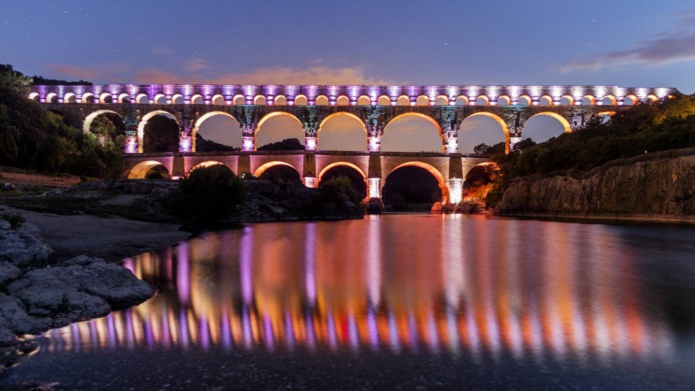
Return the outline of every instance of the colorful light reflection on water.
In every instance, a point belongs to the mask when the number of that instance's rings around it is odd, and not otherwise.
[[[609,226],[496,219],[481,217],[383,216],[360,221],[304,223],[258,224],[239,230],[204,234],[158,253],[149,253],[126,260],[125,265],[140,277],[160,287],[160,295],[136,308],[50,332],[49,352],[100,350],[114,348],[240,349],[248,351],[342,352],[387,351],[398,354],[463,355],[478,359],[502,356],[518,360],[567,360],[608,364],[625,360],[673,360],[676,354],[674,334],[658,302],[641,279],[640,254]]]

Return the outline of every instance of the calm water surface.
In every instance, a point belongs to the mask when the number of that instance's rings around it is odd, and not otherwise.
[[[160,288],[159,296],[135,308],[47,333],[39,351],[0,378],[0,388],[19,388],[38,383],[56,383],[56,388],[75,389],[525,389],[695,389],[695,227],[601,225],[492,218],[478,216],[393,215],[367,218],[360,221],[256,224],[240,230],[204,234],[167,249],[125,260],[125,265],[137,275]]]

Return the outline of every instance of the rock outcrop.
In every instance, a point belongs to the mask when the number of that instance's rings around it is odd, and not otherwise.
[[[56,265],[50,265],[50,258],[53,251],[40,237],[38,228],[29,224],[23,224],[19,229],[12,229],[7,221],[0,219],[0,346],[15,343],[17,335],[40,333],[52,328],[65,326],[72,322],[103,316],[114,310],[136,305],[153,296],[157,292],[155,288],[137,278],[128,270],[118,265],[106,262],[101,259],[79,256]]]
[[[562,175],[553,175],[542,177],[526,177],[517,179],[510,184],[495,210],[496,214],[507,215],[551,215],[558,216],[567,215],[588,217],[625,218],[639,218],[653,220],[695,221],[695,154],[688,151],[669,151],[610,163],[587,172],[575,172]]]

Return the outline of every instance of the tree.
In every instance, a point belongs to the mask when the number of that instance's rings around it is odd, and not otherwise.
[[[22,96],[26,95],[27,89],[32,83],[32,79],[23,75],[21,72],[14,70],[12,65],[6,64],[0,64],[0,86],[10,89],[22,95]]]
[[[483,155],[487,154],[490,148],[490,146],[484,143],[483,143],[476,145],[473,150],[474,153],[477,154]]]
[[[144,153],[163,152],[178,152],[179,148],[179,128],[177,122],[161,115],[157,115],[147,121],[144,132],[143,149]]]
[[[299,140],[295,138],[285,139],[279,142],[271,143],[257,148],[257,150],[262,151],[280,151],[301,150],[305,149],[303,144]]]
[[[182,196],[173,202],[170,209],[173,214],[185,220],[201,222],[214,222],[229,216],[244,199],[246,194],[246,188],[243,182],[235,176],[233,172],[223,165],[214,165],[193,170],[188,178],[181,181],[180,186]]]

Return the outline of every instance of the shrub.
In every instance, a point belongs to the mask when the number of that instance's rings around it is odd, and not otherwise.
[[[9,213],[3,213],[0,217],[5,220],[9,222],[12,230],[20,228],[23,223],[25,222],[25,218],[22,215]]]
[[[194,170],[187,179],[182,180],[180,184],[181,196],[172,202],[170,209],[171,213],[185,220],[201,222],[211,222],[220,220],[232,214],[240,203],[244,201],[246,193],[246,188],[243,182],[235,176],[233,172],[223,165],[215,165]]]

